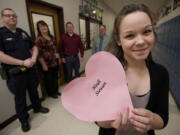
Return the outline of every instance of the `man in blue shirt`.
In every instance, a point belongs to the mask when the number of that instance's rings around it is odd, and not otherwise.
[[[99,35],[98,35],[94,37],[93,36],[92,43],[93,43],[92,48],[92,54],[93,54],[100,51],[104,51],[107,47],[110,41],[110,37],[106,34],[106,26],[104,25],[100,25],[99,30]]]

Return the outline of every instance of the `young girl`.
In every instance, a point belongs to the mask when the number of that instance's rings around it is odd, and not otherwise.
[[[160,129],[166,126],[168,121],[168,101],[169,79],[168,72],[163,66],[153,62],[151,55],[151,51],[154,44],[155,38],[155,32],[153,26],[153,21],[149,9],[144,5],[137,5],[133,4],[124,7],[116,18],[115,20],[113,33],[112,36],[112,41],[109,46],[108,50],[118,58],[123,65],[125,70],[129,91],[134,108],[132,111],[133,115],[130,119],[128,118],[129,114],[129,110],[127,107],[122,114],[120,113],[116,120],[108,121],[100,121],[96,123],[100,126],[99,135],[155,135],[154,129]]]
[[[48,95],[49,96],[53,98],[57,98],[57,95],[61,95],[62,94],[58,92],[58,62],[56,56],[56,42],[54,37],[50,34],[48,26],[44,21],[39,21],[38,20],[37,25],[38,36],[36,40],[36,44],[39,50],[39,55],[38,59],[42,69],[42,71],[44,75],[45,88]]]

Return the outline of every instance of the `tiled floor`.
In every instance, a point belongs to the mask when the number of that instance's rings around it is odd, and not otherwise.
[[[77,119],[64,109],[61,103],[60,97],[59,99],[57,99],[47,98],[43,103],[43,105],[50,108],[50,112],[47,114],[34,114],[31,110],[30,113],[31,117],[30,118],[31,129],[29,132],[25,133],[22,132],[18,120],[15,121],[2,130],[0,131],[0,135],[51,135],[97,135],[98,131],[98,127],[93,123],[84,122]],[[180,112],[177,108],[170,94],[170,99],[169,103],[170,109],[170,113],[169,117],[170,117],[168,126],[164,129],[162,130],[156,131],[156,135],[179,135],[180,133],[180,125],[179,127],[180,119]],[[63,87],[59,88],[62,89]]]

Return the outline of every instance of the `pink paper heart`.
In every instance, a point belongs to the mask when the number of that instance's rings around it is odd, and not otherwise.
[[[125,108],[129,107],[130,111],[130,118],[132,114],[131,111],[133,108],[128,89],[124,70],[121,64],[117,58],[111,54],[107,52],[99,52],[90,57],[86,65],[85,70],[86,77],[80,77],[73,80],[68,84],[66,86],[62,92],[61,100],[65,108],[78,118],[78,119],[86,121],[97,121],[114,120],[121,111],[122,114]]]

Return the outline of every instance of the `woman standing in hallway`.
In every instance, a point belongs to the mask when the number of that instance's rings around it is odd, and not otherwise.
[[[168,100],[169,80],[169,76],[167,70],[163,66],[156,63],[152,60],[151,53],[152,48],[154,44],[155,38],[155,32],[153,26],[153,21],[149,9],[143,4],[139,5],[131,4],[133,5],[128,5],[123,8],[116,18],[114,24],[114,28],[112,36],[112,40],[109,46],[108,51],[117,57],[124,67],[126,75],[129,91],[134,108],[132,111],[133,115],[130,119],[129,116],[129,110],[127,107],[124,112],[118,116],[116,120],[108,121],[100,121],[96,124],[100,126],[99,135],[155,135],[154,130],[163,128],[167,125],[168,121]]]
[[[58,92],[58,68],[59,70],[58,61],[60,65],[59,59],[56,53],[57,48],[56,47],[56,42],[54,37],[50,34],[48,26],[43,20],[37,22],[37,26],[38,36],[36,40],[36,44],[39,50],[39,55],[38,59],[41,66],[41,67],[44,77],[45,88],[48,95],[49,96],[53,98],[57,98],[57,95],[61,95],[62,94]]]

